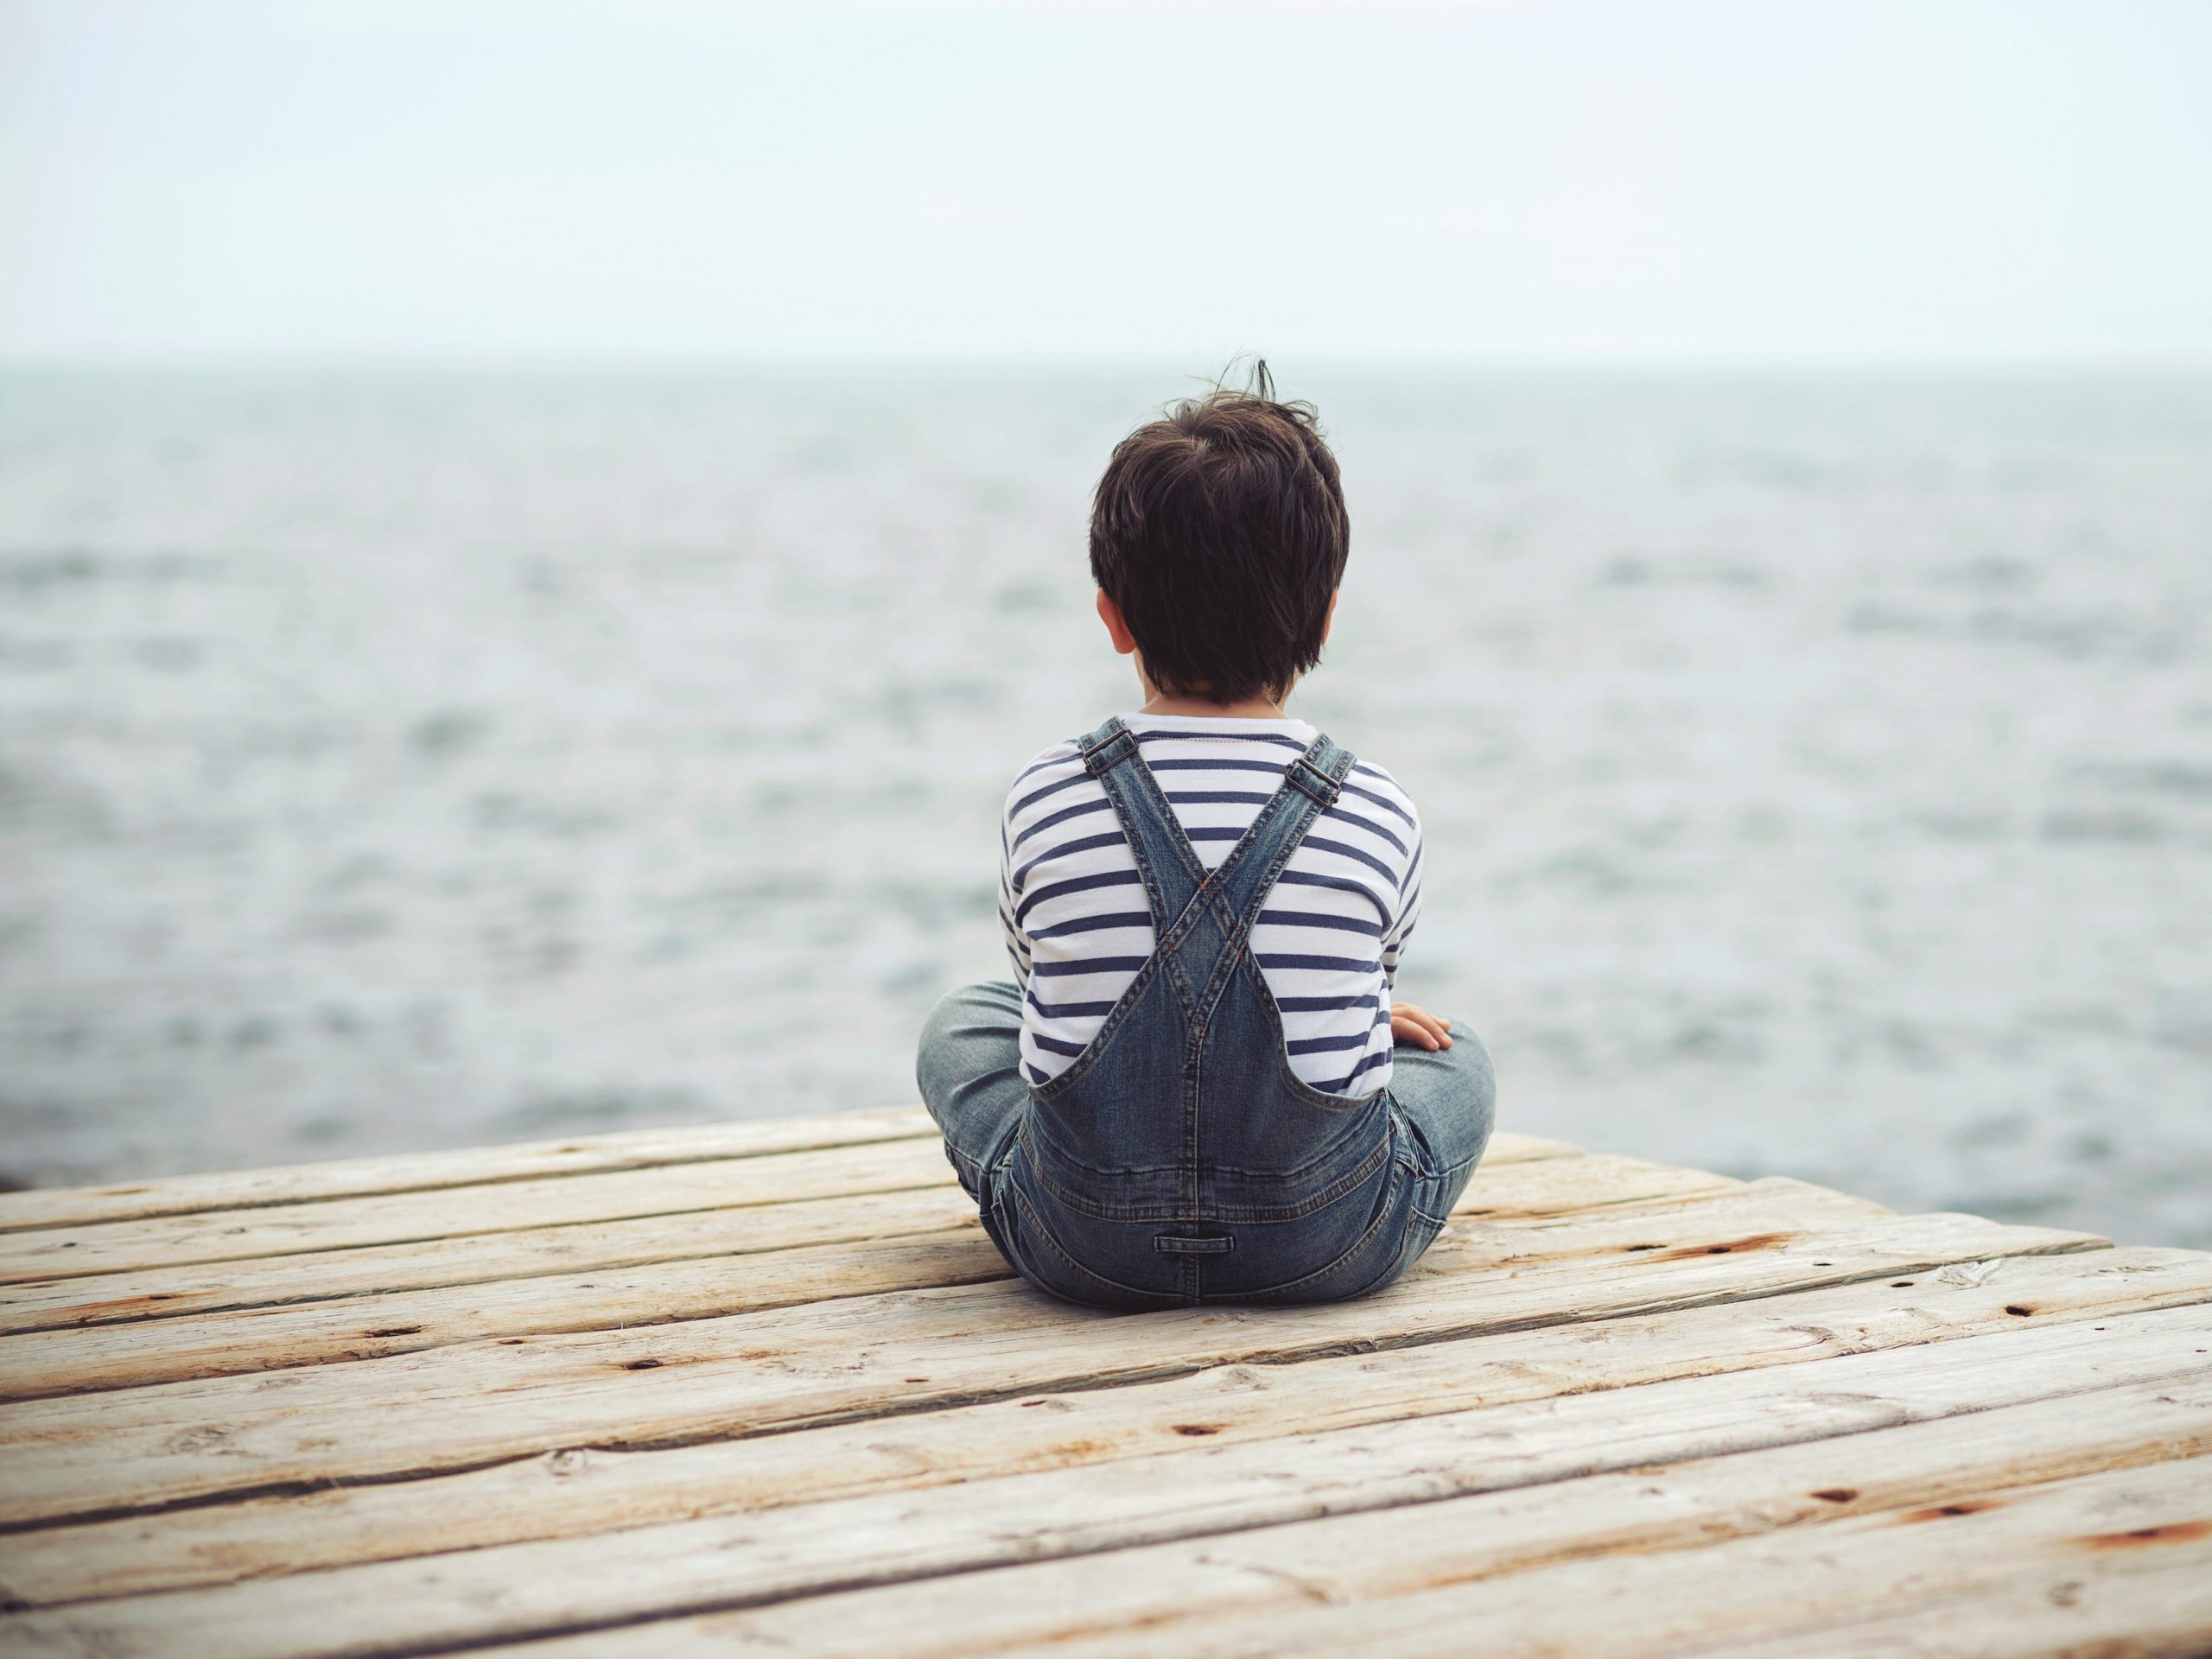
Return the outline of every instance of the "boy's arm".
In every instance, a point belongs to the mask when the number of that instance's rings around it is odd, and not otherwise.
[[[1424,845],[1416,828],[1410,859],[1400,886],[1397,912],[1382,941],[1381,957],[1386,991],[1394,990],[1395,976],[1403,950],[1419,918],[1421,900]]]
[[[999,881],[998,912],[1006,947],[1014,969],[1015,982],[1026,991],[1032,964],[1027,943],[1014,920],[1014,905],[1012,892],[1012,874],[1009,831],[1003,821],[1001,826],[1001,855]]]
[[[1381,955],[1387,993],[1395,988],[1395,977],[1403,948],[1418,920],[1421,899],[1423,843],[1416,829],[1412,854],[1400,888],[1397,914],[1384,939]],[[1393,1001],[1391,1027],[1394,1040],[1410,1043],[1432,1051],[1452,1046],[1446,1020],[1412,1004]]]

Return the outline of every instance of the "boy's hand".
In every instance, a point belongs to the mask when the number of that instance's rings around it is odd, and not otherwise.
[[[1409,1003],[1397,1002],[1391,1006],[1391,1028],[1394,1040],[1415,1044],[1431,1051],[1451,1047],[1452,1044],[1446,1020]]]

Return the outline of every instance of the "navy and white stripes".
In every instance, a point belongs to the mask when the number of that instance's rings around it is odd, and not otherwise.
[[[1289,1065],[1300,1080],[1327,1093],[1358,1096],[1389,1081],[1389,1001],[1400,953],[1417,919],[1421,893],[1421,841],[1414,807],[1386,772],[1361,761],[1346,780],[1338,803],[1317,819],[1263,903],[1251,945],[1283,1017]],[[1026,1006],[1020,1054],[1031,1083],[1046,1082],[1080,1054],[1154,950],[1154,931],[1136,864],[1103,789],[1085,770],[1073,741],[1049,747],[1023,770],[1009,792],[1003,822],[1000,916]],[[1286,767],[1314,741],[1314,728],[1301,720],[1123,715],[1202,864],[1217,868],[1281,783]]]

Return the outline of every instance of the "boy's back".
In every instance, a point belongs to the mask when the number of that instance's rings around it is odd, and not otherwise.
[[[1253,931],[1252,947],[1280,1014],[1292,1073],[1328,1095],[1363,1094],[1389,1085],[1392,1055],[1390,997],[1400,952],[1416,922],[1420,901],[1421,836],[1414,807],[1387,772],[1356,762],[1338,798],[1291,855]],[[1021,1072],[1033,1085],[1048,1083],[1084,1050],[1154,948],[1155,935],[1133,853],[1101,785],[1086,772],[1077,741],[1046,748],[1021,772],[1008,796],[1001,834],[1000,919],[1024,996]],[[1217,870],[1282,782],[1285,769],[1318,735],[1305,720],[1130,715],[1124,717],[1202,865]]]
[[[1389,998],[1400,954],[1418,913],[1423,854],[1415,810],[1395,783],[1281,707],[1327,639],[1349,542],[1337,469],[1308,409],[1273,402],[1220,391],[1138,430],[1116,451],[1094,501],[1090,541],[1098,612],[1116,649],[1135,658],[1144,705],[1038,756],[1009,791],[1001,836],[1001,917],[1020,982],[970,985],[944,999],[923,1034],[917,1078],[990,1236],[1024,1278],[1069,1300],[1133,1310],[1211,1301],[1313,1301],[1358,1295],[1388,1284],[1433,1241],[1487,1142],[1494,1095],[1487,1057],[1470,1032]]]

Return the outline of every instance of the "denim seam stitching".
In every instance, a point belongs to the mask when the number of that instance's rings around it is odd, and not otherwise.
[[[1120,1283],[1098,1274],[1077,1261],[1061,1246],[1020,1190],[1019,1186],[1009,1187],[1008,1196],[1013,1206],[1019,1210],[1028,1224],[1028,1235],[1044,1246],[1057,1261],[1084,1279],[1114,1293],[1154,1300],[1168,1306],[1177,1305],[1184,1300],[1179,1294],[1149,1291]]]
[[[1391,1136],[1388,1134],[1350,1171],[1291,1205],[1232,1205],[1182,1200],[1169,1204],[1110,1205],[1056,1180],[1039,1153],[1037,1129],[1026,1117],[1013,1137],[1029,1154],[1031,1175],[1063,1206],[1091,1218],[1109,1221],[1193,1221],[1273,1223],[1301,1219],[1337,1201],[1370,1179],[1379,1165],[1392,1159]],[[1118,1175],[1164,1175],[1180,1173],[1179,1165],[1151,1166],[1124,1171],[1099,1170],[1053,1149],[1052,1161],[1065,1162],[1110,1180]]]
[[[1275,1049],[1282,1083],[1301,1101],[1325,1109],[1346,1113],[1367,1107],[1388,1090],[1388,1079],[1363,1095],[1334,1095],[1315,1088],[1298,1077],[1290,1065],[1280,1012],[1262,970],[1248,949],[1243,952],[1243,961],[1260,990],[1268,1010],[1274,1022]]]
[[[1286,767],[1286,783],[1279,787],[1213,875],[1217,886],[1225,887],[1233,874],[1239,872],[1250,848],[1257,842],[1266,827],[1286,809],[1309,813],[1306,822],[1294,828],[1250,903],[1254,909],[1271,889],[1283,863],[1310,829],[1312,817],[1318,817],[1320,806],[1312,795],[1290,781],[1291,768]],[[1340,748],[1325,734],[1319,734],[1291,766],[1302,763],[1337,782],[1355,760],[1350,752]],[[1313,765],[1314,756],[1327,753],[1331,762],[1327,770]],[[1294,791],[1302,800],[1292,800]]]
[[[1255,1169],[1245,1166],[1217,1161],[1209,1166],[1215,1173],[1243,1179],[1287,1183],[1312,1179],[1340,1165],[1346,1157],[1357,1157],[1364,1164],[1377,1156],[1377,1149],[1388,1147],[1389,1135],[1387,1125],[1365,1152],[1355,1152],[1351,1148],[1367,1137],[1349,1131],[1338,1135],[1305,1163],[1288,1170]]]
[[[1127,1020],[1140,995],[1150,980],[1157,976],[1159,957],[1155,955],[1141,969],[1084,1050],[1062,1071],[1041,1084],[1030,1085],[1033,1100],[1051,1101],[1065,1091],[1096,1064],[1109,1039]]]
[[[1387,1205],[1383,1211],[1353,1244],[1329,1264],[1298,1279],[1252,1294],[1268,1296],[1298,1293],[1324,1283],[1332,1276],[1342,1271],[1378,1237],[1392,1219],[1392,1211]]]

